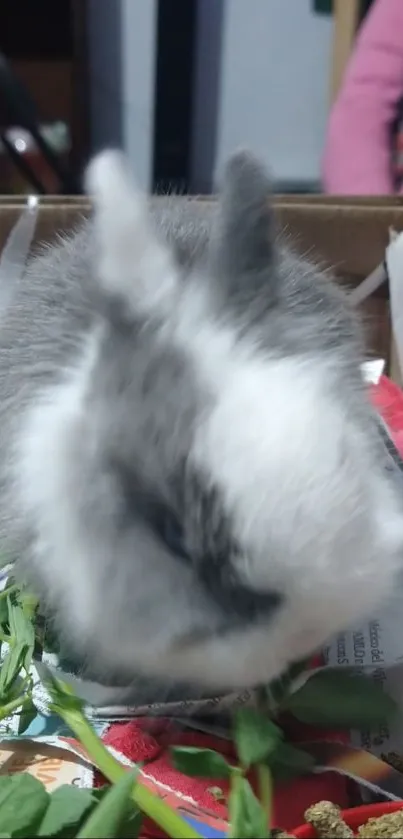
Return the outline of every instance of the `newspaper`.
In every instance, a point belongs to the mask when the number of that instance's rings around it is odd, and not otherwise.
[[[376,729],[351,732],[351,744],[367,750],[380,757],[396,751],[403,756],[403,645],[402,636],[403,588],[395,594],[393,601],[378,615],[356,627],[339,634],[329,645],[325,651],[325,664],[332,667],[349,667],[359,671],[364,671],[388,693],[397,703],[402,712],[396,716],[393,723],[385,723]]]
[[[94,774],[92,766],[75,750],[65,741],[60,736],[34,739],[2,738],[0,749],[0,775],[26,772],[32,775],[43,783],[48,792],[52,792],[58,787],[65,784],[73,785],[82,788],[91,788],[93,784]]]

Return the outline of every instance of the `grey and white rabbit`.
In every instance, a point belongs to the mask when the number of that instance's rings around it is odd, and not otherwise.
[[[342,292],[309,263],[291,254],[278,240],[269,200],[270,184],[263,166],[246,152],[236,153],[228,163],[216,210],[195,201],[163,200],[152,209],[134,187],[120,154],[106,151],[90,164],[87,181],[95,202],[93,218],[31,260],[0,330],[0,530],[2,550],[15,558],[55,615],[56,624],[72,648],[96,663],[102,677],[117,669],[130,680],[137,677],[197,684],[201,691],[237,688],[265,682],[379,604],[392,590],[403,561],[403,504],[383,467],[377,431],[361,377],[362,346],[358,326]]]

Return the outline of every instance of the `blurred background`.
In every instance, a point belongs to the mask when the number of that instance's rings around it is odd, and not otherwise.
[[[276,192],[320,192],[321,160],[330,106],[339,86],[359,23],[371,3],[352,0],[110,0],[1,0],[0,9],[0,193],[41,192],[79,193],[82,169],[90,154],[107,145],[119,146],[128,153],[142,186],[153,191],[175,191],[208,194],[214,190],[216,173],[226,156],[238,146],[250,146],[266,160],[273,174]]]

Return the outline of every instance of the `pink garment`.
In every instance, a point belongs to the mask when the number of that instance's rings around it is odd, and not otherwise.
[[[393,193],[391,129],[403,94],[403,0],[375,0],[358,34],[354,51],[347,68],[341,90],[330,115],[323,164],[323,179],[325,191],[329,193],[357,195]]]

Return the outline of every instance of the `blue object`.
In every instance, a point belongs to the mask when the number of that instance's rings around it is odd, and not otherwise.
[[[190,818],[182,815],[182,818],[205,839],[225,839],[226,834],[213,828],[208,825],[193,818]]]

